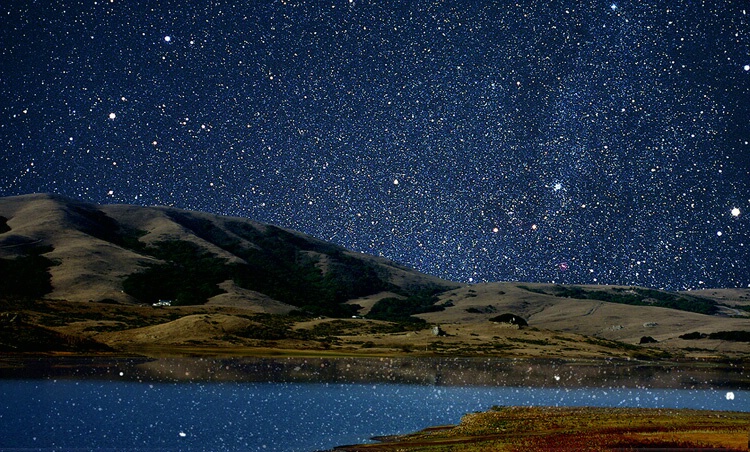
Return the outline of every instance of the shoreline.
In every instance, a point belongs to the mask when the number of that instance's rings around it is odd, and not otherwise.
[[[99,351],[80,350],[76,351],[0,351],[0,363],[9,359],[28,359],[61,357],[82,358],[201,358],[208,359],[251,358],[296,358],[300,357],[315,358],[427,358],[516,360],[578,362],[584,363],[611,362],[650,364],[661,366],[708,366],[735,365],[739,366],[750,365],[750,355],[740,356],[725,356],[707,355],[702,357],[686,356],[645,356],[633,357],[625,355],[599,356],[584,354],[579,355],[546,356],[531,348],[527,352],[490,354],[478,353],[445,353],[437,351],[400,351],[383,348],[317,348],[313,346],[306,348],[263,346],[240,346],[228,347],[222,346],[178,345],[157,346],[147,345],[136,347]]]
[[[0,353],[0,379],[19,378],[100,378],[182,382],[210,381],[223,382],[274,382],[395,383],[441,386],[494,387],[501,386],[571,389],[588,387],[625,388],[750,390],[750,365],[745,363],[709,362],[662,362],[614,359],[507,358],[442,356],[438,357],[396,356],[346,356],[326,354],[235,356],[173,356],[77,355],[11,356]]]

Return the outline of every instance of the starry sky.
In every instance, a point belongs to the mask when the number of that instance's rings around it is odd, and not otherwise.
[[[243,217],[295,229],[360,252],[381,255],[427,273],[462,282],[511,281],[639,285],[672,290],[750,286],[750,5],[744,1],[442,1],[350,0],[225,2],[221,1],[19,0],[0,5],[0,196],[49,191],[92,202],[163,205]]]

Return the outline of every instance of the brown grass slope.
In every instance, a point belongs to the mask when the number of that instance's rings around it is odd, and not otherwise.
[[[682,340],[679,336],[696,331],[707,334],[722,331],[750,331],[750,319],[746,310],[737,310],[736,314],[722,309],[715,316],[653,306],[636,306],[589,299],[566,298],[550,295],[557,286],[549,284],[509,283],[489,283],[465,287],[443,293],[438,304],[450,305],[443,311],[418,315],[429,322],[447,325],[457,324],[472,325],[479,330],[488,330],[494,328],[488,320],[502,313],[513,313],[526,319],[530,326],[548,330],[585,335],[637,345],[644,336],[652,337],[659,342],[649,346],[669,350],[692,348],[701,348],[709,355],[716,351],[750,354],[750,345],[746,342],[734,342],[704,339],[697,341]],[[727,298],[739,306],[747,300],[744,289],[721,289],[713,299],[722,304]],[[613,286],[579,286],[594,291],[630,290],[628,288]],[[708,297],[701,291],[700,296]]]

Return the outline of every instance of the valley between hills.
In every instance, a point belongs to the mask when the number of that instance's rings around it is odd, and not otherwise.
[[[33,354],[151,356],[473,356],[560,359],[615,359],[655,361],[695,361],[746,363],[750,360],[750,289],[715,289],[676,293],[637,287],[613,286],[576,286],[515,282],[464,285],[429,276],[383,258],[356,253],[297,232],[248,220],[169,208],[90,204],[54,195],[38,194],[0,198],[0,353],[7,356]]]

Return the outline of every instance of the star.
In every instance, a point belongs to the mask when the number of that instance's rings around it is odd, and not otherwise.
[[[676,289],[749,286],[750,276],[750,235],[742,201],[750,192],[747,119],[750,115],[750,60],[740,44],[748,15],[735,8],[710,8],[711,21],[689,8],[662,7],[658,0],[630,3],[577,2],[575,8],[530,1],[522,7],[504,7],[501,1],[458,9],[454,3],[415,0],[407,10],[386,2],[347,1],[345,9],[316,2],[241,2],[235,7],[194,7],[179,14],[161,1],[143,9],[131,2],[115,2],[115,9],[66,7],[64,2],[47,2],[45,8],[9,7],[3,25],[14,37],[0,46],[9,63],[0,65],[0,97],[5,99],[0,197],[45,191],[93,202],[162,205],[244,217],[304,232],[352,250],[380,255],[442,278],[460,281],[509,281],[621,284]],[[87,23],[98,24],[85,33],[71,33]],[[630,263],[647,259],[652,272]],[[33,34],[21,33],[31,22],[38,25]],[[570,268],[563,273],[558,266],[564,259]],[[695,250],[691,260],[683,250]]]

